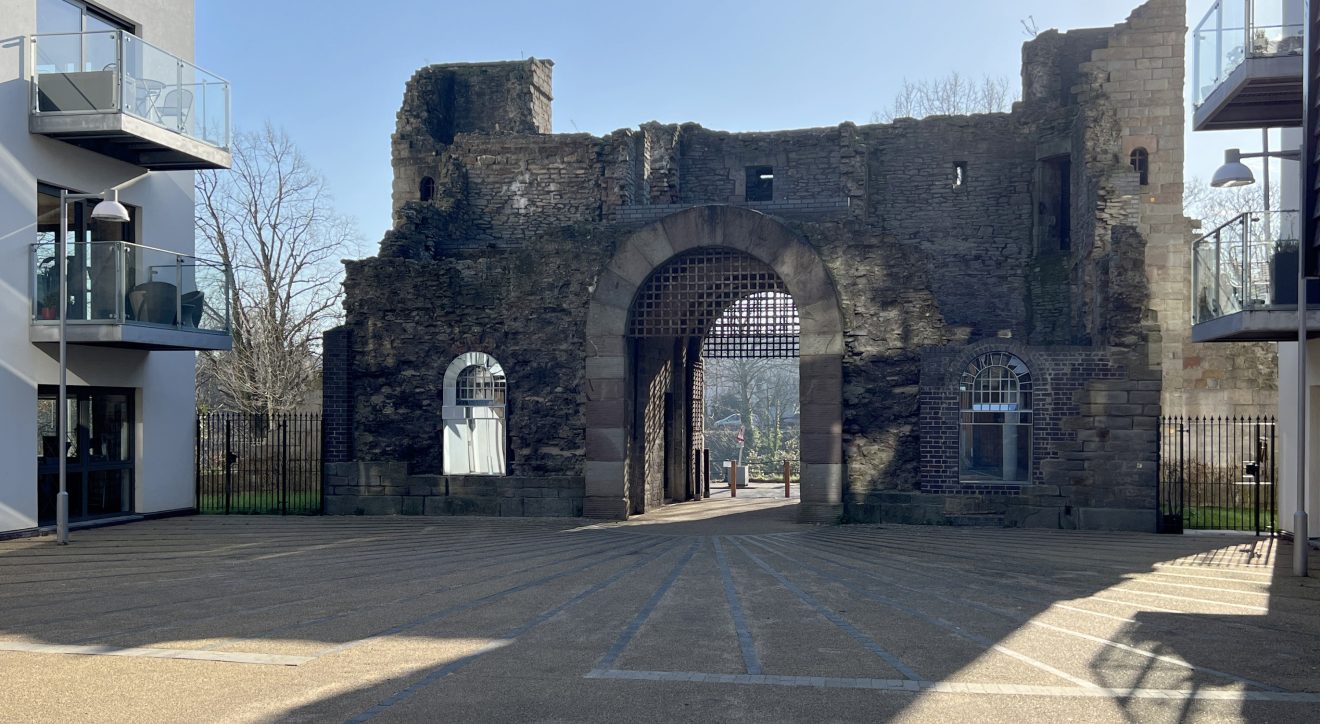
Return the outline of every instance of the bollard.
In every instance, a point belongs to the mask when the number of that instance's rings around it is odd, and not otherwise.
[[[736,498],[737,493],[738,465],[737,461],[732,461],[730,468],[730,488],[731,498]]]
[[[791,470],[791,462],[787,460],[784,460],[783,474],[785,498],[790,498],[791,496],[790,484]]]

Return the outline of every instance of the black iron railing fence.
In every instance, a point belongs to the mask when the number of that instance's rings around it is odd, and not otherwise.
[[[267,415],[229,412],[200,413],[197,419],[196,477],[198,508],[201,513],[228,514],[319,514],[322,510],[321,481],[321,416],[317,413],[295,413]]]
[[[1277,438],[1275,417],[1165,417],[1160,420],[1159,522],[1161,532],[1175,533],[1187,529],[1211,529],[1251,531],[1258,535],[1276,531]]]

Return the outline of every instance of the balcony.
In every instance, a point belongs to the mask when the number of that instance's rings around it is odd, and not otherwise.
[[[160,49],[125,31],[113,31],[37,35],[30,37],[31,101],[29,131],[58,139],[151,170],[189,170],[230,168],[230,92],[228,82]]]
[[[1193,31],[1193,126],[1196,131],[1299,126],[1302,121],[1302,83],[1303,21],[1300,0],[1218,0]]]
[[[229,297],[231,277],[226,266],[185,254],[119,241],[74,242],[67,245],[67,337],[68,343],[160,350],[227,350],[231,348]],[[30,341],[38,343],[58,343],[59,279],[55,241],[43,241],[31,246],[31,310]]]
[[[1193,279],[1192,340],[1196,342],[1235,341],[1287,341],[1297,339],[1297,280],[1299,216],[1296,211],[1246,212],[1199,238],[1193,245]],[[1310,336],[1320,336],[1320,280],[1310,280],[1307,287],[1307,323]]]

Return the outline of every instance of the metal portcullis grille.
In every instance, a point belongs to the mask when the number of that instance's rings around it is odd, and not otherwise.
[[[722,358],[764,358],[795,357],[799,355],[800,322],[795,304],[790,296],[781,292],[762,292],[740,300],[729,306],[716,321],[704,340],[702,356]]]
[[[684,252],[653,272],[634,299],[628,333],[634,337],[699,337],[705,340],[703,355],[719,357],[786,357],[798,355],[799,320],[796,308],[782,279],[767,265],[744,253],[735,250],[706,248]]]

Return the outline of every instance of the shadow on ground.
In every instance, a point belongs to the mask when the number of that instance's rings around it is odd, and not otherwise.
[[[1217,717],[1260,721],[1311,714],[1320,706],[1320,593],[1314,581],[1287,576],[1288,547],[1268,539],[892,526],[799,526],[793,522],[796,501],[745,498],[674,506],[624,524],[542,520],[371,518],[191,518],[79,533],[74,545],[61,549],[45,539],[0,543],[0,667],[16,672],[0,707],[23,719],[91,688],[116,695],[89,698],[87,713],[109,720],[134,718],[153,705],[159,718],[339,720],[535,720],[602,721],[882,719],[886,717],[1177,721]],[[235,662],[247,656],[289,657],[297,667]],[[94,647],[75,657],[50,647]]]

